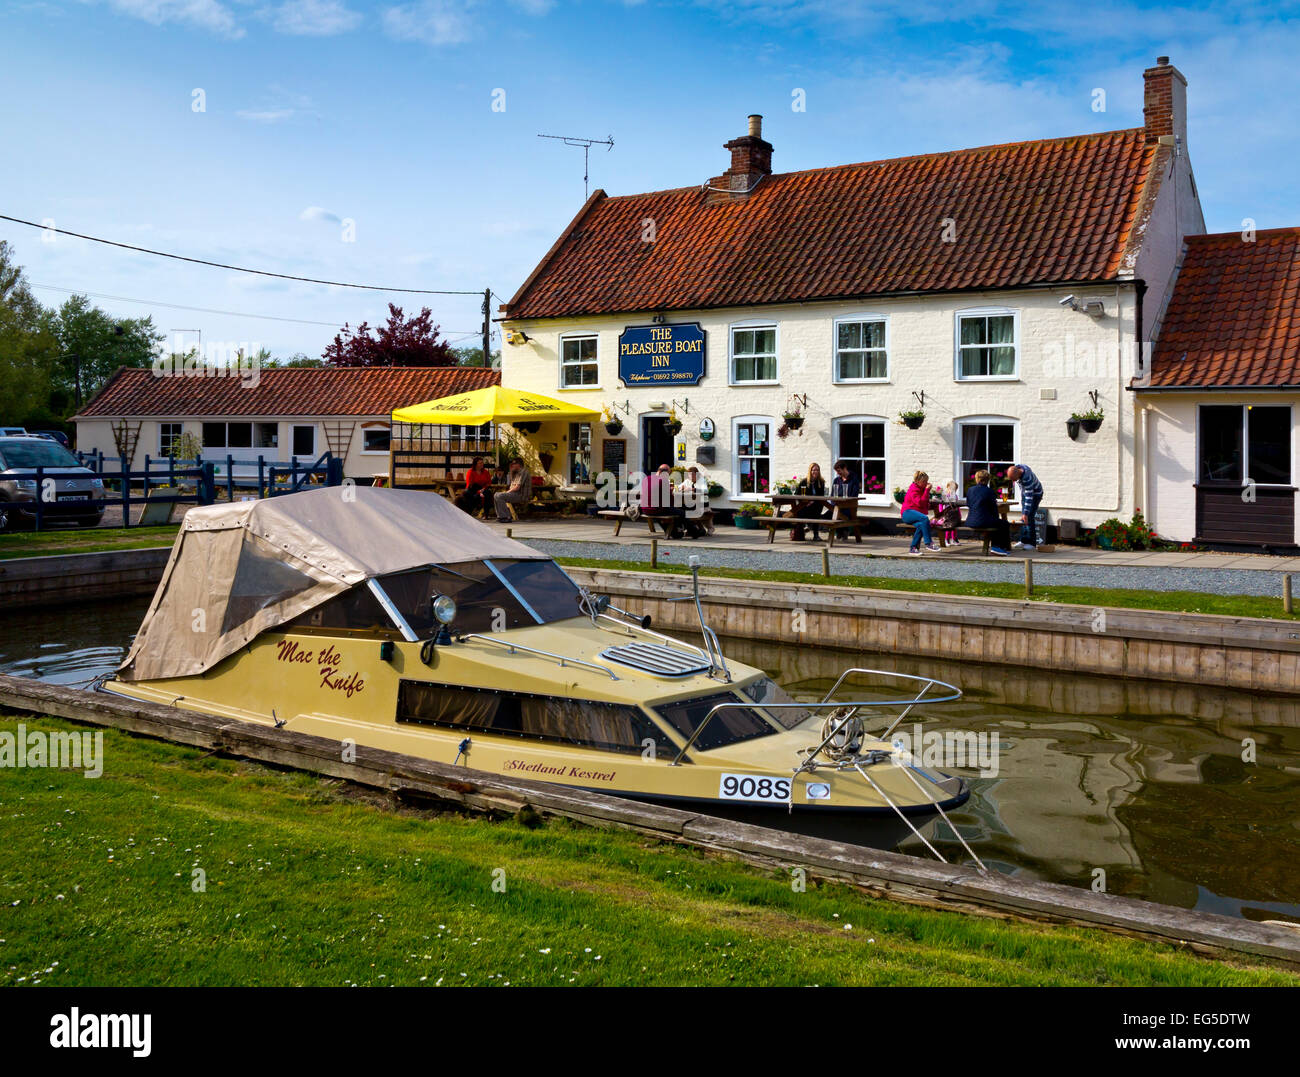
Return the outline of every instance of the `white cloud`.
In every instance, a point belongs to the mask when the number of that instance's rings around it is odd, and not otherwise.
[[[154,25],[159,26],[170,23],[177,23],[211,31],[232,38],[242,37],[244,33],[230,8],[219,0],[108,0],[109,7],[117,13],[141,19]]]
[[[387,8],[383,11],[382,20],[385,31],[398,40],[419,42],[437,46],[459,44],[469,40],[474,35],[475,27],[471,12],[476,0],[421,0],[416,3],[410,3]]]
[[[272,84],[261,101],[254,107],[235,111],[237,116],[242,119],[258,123],[270,124],[282,122],[302,116],[318,117],[312,99],[305,95],[292,92],[277,84]]]
[[[334,223],[341,223],[343,218],[319,206],[309,206],[300,213],[299,219],[303,221],[322,221]]]
[[[268,18],[275,30],[286,34],[306,36],[330,36],[346,32],[355,28],[362,20],[361,14],[350,9],[340,0],[285,0],[287,1],[263,10],[263,16]]]

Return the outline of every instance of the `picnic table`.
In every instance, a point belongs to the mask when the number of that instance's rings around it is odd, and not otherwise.
[[[992,533],[990,528],[970,528],[963,523],[970,530],[974,532],[982,538],[983,546],[982,553],[988,556]],[[1003,520],[1007,520],[1013,503],[1008,500],[997,500],[997,506],[999,514]],[[947,544],[943,535],[943,528],[932,526],[932,530],[936,535],[940,548],[946,548]],[[961,508],[968,508],[968,503],[965,497],[957,500],[955,504]],[[939,503],[932,502],[932,506]]]
[[[833,547],[837,533],[844,531],[852,532],[857,542],[861,544],[861,528],[866,522],[857,516],[858,497],[835,497],[823,495],[775,494],[766,499],[773,505],[774,515],[770,517],[754,517],[755,523],[768,528],[768,543],[772,544],[778,527],[814,527],[828,530],[828,545]],[[812,504],[833,508],[830,518],[810,518],[793,515],[797,509]],[[784,507],[789,507],[789,514],[783,515],[779,511]]]

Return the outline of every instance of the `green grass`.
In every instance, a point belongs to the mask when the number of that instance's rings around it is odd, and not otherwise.
[[[549,821],[535,830],[516,822],[387,809],[330,780],[228,760],[110,730],[104,732],[104,774],[93,781],[71,771],[0,770],[0,985],[452,985],[983,984],[1300,985],[1300,976],[1268,966],[1201,959],[1171,948],[1083,930],[1016,924],[870,899],[845,886],[812,884],[799,894],[783,872],[767,873],[620,832]],[[78,729],[60,720],[25,718],[28,729]],[[193,870],[206,872],[206,891],[192,889]],[[14,731],[18,718],[0,717],[0,731]],[[504,893],[492,889],[496,869],[504,873]]]
[[[1036,584],[1031,601],[1089,606],[1102,606],[1291,620],[1300,619],[1300,615],[1283,613],[1281,600],[1262,596],[1220,596],[1191,591],[1167,591],[1109,588],[1092,588]],[[819,573],[702,567],[701,576],[851,587],[903,592],[962,595],[1025,600],[1024,584],[932,579],[915,579],[838,574],[829,579]],[[690,573],[686,566],[662,563],[655,569],[645,562],[581,558],[555,558],[565,566],[685,575]]]
[[[0,535],[0,560],[18,558],[145,548],[171,545],[178,530],[178,524],[124,529],[62,529],[42,531],[17,531]]]

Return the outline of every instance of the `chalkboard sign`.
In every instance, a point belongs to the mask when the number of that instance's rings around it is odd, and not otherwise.
[[[607,473],[618,474],[619,470],[626,464],[626,454],[627,444],[626,439],[617,439],[605,438],[602,443],[602,471]]]

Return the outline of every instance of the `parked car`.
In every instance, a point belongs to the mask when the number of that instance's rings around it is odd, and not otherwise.
[[[43,522],[70,522],[83,526],[97,526],[106,506],[103,480],[89,469],[81,465],[69,451],[55,441],[46,438],[27,435],[23,436],[0,437],[0,531],[35,522],[37,498],[40,494],[35,475],[25,474],[42,467],[44,478],[54,484],[48,489],[52,497],[44,499],[41,507]]]
[[[65,448],[70,449],[70,443],[67,435],[61,431],[57,430],[36,430],[27,432],[31,435],[54,441],[61,445]]]
[[[23,427],[14,427],[0,426],[0,437],[23,436],[28,432]]]

